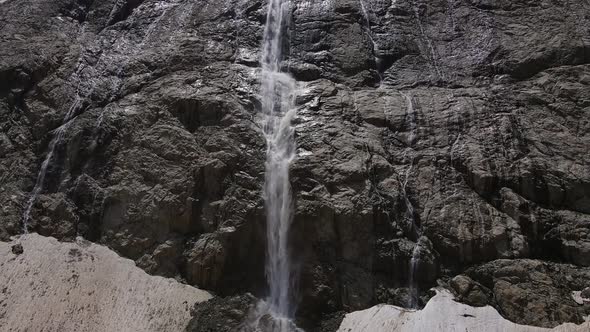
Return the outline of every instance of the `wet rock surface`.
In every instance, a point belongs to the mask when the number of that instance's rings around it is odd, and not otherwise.
[[[301,82],[295,123],[298,157],[290,169],[296,210],[291,238],[300,272],[298,316],[315,323],[335,312],[357,310],[379,303],[407,305],[411,280],[422,295],[439,279],[463,275],[452,286],[462,300],[475,305],[494,304],[502,315],[516,322],[550,327],[566,321],[578,322],[588,306],[574,307],[569,292],[588,288],[587,269],[590,264],[590,62],[590,5],[586,2],[546,1],[432,1],[316,0],[292,2],[290,35],[283,67]],[[223,1],[156,1],[6,0],[0,6],[0,239],[23,232],[23,217],[44,161],[52,150],[39,195],[33,199],[28,230],[70,241],[79,235],[112,248],[150,273],[180,279],[226,296],[249,292],[264,297],[265,222],[263,196],[265,146],[259,119],[259,52],[266,9],[264,1],[227,0]],[[524,262],[544,276],[541,280],[514,270]],[[67,114],[71,114],[61,138],[50,148]],[[562,271],[572,274],[574,281],[561,282]],[[411,261],[416,251],[416,275],[411,277]],[[497,277],[496,267],[509,272]],[[538,303],[527,308],[524,300]]]

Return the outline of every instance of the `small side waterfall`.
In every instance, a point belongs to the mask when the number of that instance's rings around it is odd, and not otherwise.
[[[412,1],[412,5],[414,13],[415,18],[417,22],[421,35],[425,41],[429,51],[431,59],[429,59],[433,68],[438,76],[438,78],[444,80],[444,76],[441,70],[438,65],[438,58],[431,39],[428,36],[425,29],[420,16],[420,12],[418,7],[414,1]]]
[[[143,50],[145,46],[150,40],[154,31],[162,20],[170,10],[176,8],[177,4],[175,1],[170,3],[157,3],[157,8],[162,10],[158,17],[150,23],[146,30],[146,32],[141,41],[137,44],[132,44],[130,47],[130,51],[126,57],[129,59],[134,59],[138,57],[139,52]],[[121,65],[114,75],[114,79],[111,83],[112,88],[110,94],[109,103],[115,100],[120,92],[124,82],[123,74],[126,66]],[[98,132],[104,121],[106,115],[112,108],[110,104],[106,105],[97,118],[94,128],[94,143],[98,138]],[[112,16],[116,7],[113,7],[111,14]]]
[[[379,46],[374,39],[373,34],[371,27],[371,20],[370,13],[365,3],[366,0],[359,0],[361,10],[365,23],[364,21],[365,26],[366,34],[370,41],[372,49],[373,56],[377,69],[379,77],[379,85],[381,86],[383,83],[383,77],[381,72],[379,72],[379,68],[381,61],[380,57],[378,55],[379,50]]]
[[[55,152],[56,147],[60,144],[64,137],[71,120],[74,116],[76,111],[80,105],[80,97],[77,95],[75,100],[64,117],[62,125],[55,130],[52,138],[49,144],[48,152],[42,164],[37,177],[35,185],[29,196],[23,216],[23,232],[28,234],[28,225],[30,218],[30,214],[37,198],[42,191],[49,164],[51,161]]]
[[[423,241],[422,228],[416,223],[415,216],[414,207],[407,194],[407,184],[414,166],[414,161],[415,157],[413,154],[410,158],[410,165],[406,171],[402,184],[402,193],[406,207],[406,217],[409,222],[410,233],[416,240],[416,244],[413,250],[409,266],[409,297],[408,305],[412,308],[418,308],[419,289],[416,280],[416,275],[420,262],[420,258],[422,247],[421,241]],[[407,108],[406,115],[406,125],[410,132],[407,141],[409,146],[404,153],[404,160],[409,152],[410,154],[414,152],[413,147],[416,140],[418,131],[416,113],[412,97],[402,92],[399,93],[406,99]]]
[[[80,76],[84,67],[82,66],[85,53],[83,51],[78,60],[78,66],[72,75],[77,85],[75,99],[62,121],[62,125],[55,130],[52,138],[49,144],[46,156],[42,163],[33,189],[29,195],[23,216],[23,232],[28,234],[28,225],[32,209],[38,197],[41,193],[47,172],[56,150],[63,140],[71,122],[84,99],[88,98],[94,91],[97,84],[97,80],[91,78],[89,87],[83,89]],[[141,42],[137,45],[133,45],[130,57],[135,57],[148,41],[157,25],[170,9],[176,7],[174,3],[163,7],[163,11],[148,27],[147,31]],[[120,77],[123,72],[124,67],[120,67],[114,76],[116,77],[112,82],[111,97],[109,101],[112,101],[121,88],[123,81]],[[95,141],[96,141],[97,131],[102,124],[106,112],[110,109],[109,106],[105,106],[97,119],[94,130]],[[107,60],[102,54],[94,66],[105,63]],[[81,43],[86,30],[85,25],[80,33],[79,42]],[[95,74],[98,78],[106,73],[100,72]],[[116,8],[111,9],[111,16]]]
[[[297,330],[291,320],[295,313],[292,291],[296,283],[289,250],[289,233],[293,215],[292,214],[293,206],[289,175],[289,167],[296,155],[296,148],[291,120],[295,115],[296,82],[289,74],[281,72],[280,65],[282,54],[283,37],[289,24],[290,0],[270,0],[269,4],[262,48],[261,104],[264,118],[263,129],[267,144],[264,195],[267,219],[267,251],[266,274],[269,287],[269,295],[265,314],[270,315],[272,323],[264,330],[281,331]]]

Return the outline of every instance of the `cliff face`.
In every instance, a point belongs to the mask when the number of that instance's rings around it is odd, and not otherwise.
[[[333,311],[363,309],[380,302],[407,306],[413,293],[422,294],[439,279],[444,283],[461,274],[448,284],[466,302],[495,305],[504,316],[518,323],[550,327],[566,321],[580,322],[590,306],[577,304],[569,295],[590,285],[590,5],[587,1],[383,0],[293,1],[284,68],[300,82],[295,125],[298,156],[291,169],[295,214],[291,241],[300,272],[300,315],[313,321]],[[0,237],[22,233],[25,219],[29,230],[68,241],[79,235],[112,248],[151,274],[182,277],[189,283],[225,295],[264,291],[265,225],[263,196],[265,145],[259,123],[259,53],[267,3],[257,0],[196,1],[106,0],[9,0],[0,2]]]

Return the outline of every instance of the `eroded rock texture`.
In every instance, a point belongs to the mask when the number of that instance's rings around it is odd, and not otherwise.
[[[284,68],[300,81],[296,127],[298,155],[291,172],[296,208],[292,241],[300,269],[299,314],[310,326],[330,312],[363,309],[380,302],[408,305],[411,257],[417,262],[413,276],[422,295],[435,281],[466,273],[482,287],[481,302],[492,291],[502,314],[518,323],[552,326],[564,321],[580,322],[590,308],[576,303],[567,293],[589,287],[590,245],[590,5],[587,1],[385,0],[312,0],[291,2],[291,19]],[[108,245],[152,274],[181,277],[190,283],[228,296],[248,291],[264,296],[264,210],[263,197],[265,145],[259,125],[258,58],[267,3],[257,0],[105,0],[9,0],[0,2],[0,237],[23,232],[23,218],[44,161],[52,154],[30,213],[29,230],[67,240],[77,235]],[[542,283],[559,304],[527,307],[545,320],[519,314],[522,307],[516,294],[535,277],[521,275],[522,258],[536,269],[566,265],[576,282]],[[533,286],[523,298],[548,295]],[[489,264],[502,264],[505,275],[498,277]],[[561,314],[559,307],[576,309]]]

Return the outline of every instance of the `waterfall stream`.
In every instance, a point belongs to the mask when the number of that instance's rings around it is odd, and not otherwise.
[[[267,220],[267,252],[266,273],[269,289],[269,296],[267,300],[268,312],[272,317],[273,325],[270,329],[274,331],[285,331],[295,329],[291,319],[296,312],[292,297],[295,279],[289,249],[289,233],[293,215],[292,211],[293,207],[289,175],[289,167],[296,155],[296,147],[294,139],[294,130],[290,123],[296,112],[294,101],[296,94],[296,81],[288,74],[281,71],[282,47],[289,22],[290,8],[290,0],[270,0],[269,4],[262,48],[261,104],[264,119],[263,130],[267,145],[264,195]]]
[[[56,149],[63,139],[69,125],[74,116],[76,111],[80,105],[81,100],[78,94],[64,117],[62,125],[55,130],[52,138],[49,144],[47,155],[42,163],[33,189],[29,196],[23,215],[23,232],[28,234],[28,225],[30,218],[30,214],[38,196],[41,193],[49,165],[52,159]]]
[[[413,147],[417,139],[418,128],[417,123],[416,112],[413,100],[410,95],[400,92],[400,93],[406,100],[407,109],[406,114],[406,125],[410,132],[407,139],[408,147],[404,153],[404,159],[410,158],[410,165],[406,171],[402,184],[402,193],[407,210],[406,217],[409,222],[409,227],[410,235],[416,239],[416,243],[412,252],[409,267],[409,293],[408,306],[411,308],[417,308],[419,303],[419,290],[416,278],[420,262],[420,257],[423,244],[420,242],[424,240],[421,227],[416,223],[414,207],[407,194],[407,187],[408,181],[414,166],[415,158]],[[410,153],[411,157],[406,156]]]

